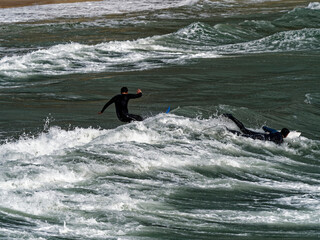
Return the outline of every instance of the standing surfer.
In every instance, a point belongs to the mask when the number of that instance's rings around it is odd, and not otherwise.
[[[267,141],[271,141],[277,143],[275,144],[280,144],[284,141],[282,140],[287,137],[290,132],[287,128],[283,128],[280,133],[276,130],[269,128],[265,126],[263,128],[264,131],[269,133],[262,133],[256,132],[249,130],[237,119],[231,114],[224,114],[222,115],[226,117],[233,121],[239,128],[241,132],[234,130],[227,129],[231,132],[238,135],[251,138],[253,139],[257,139]]]
[[[115,96],[107,102],[99,113],[100,114],[102,114],[107,107],[113,103],[115,103],[115,106],[118,119],[123,122],[140,121],[144,120],[141,116],[133,114],[129,114],[128,111],[128,101],[131,99],[140,98],[142,95],[142,90],[138,89],[136,94],[129,94],[128,92],[128,88],[126,87],[122,87],[121,90],[121,94],[119,94]]]

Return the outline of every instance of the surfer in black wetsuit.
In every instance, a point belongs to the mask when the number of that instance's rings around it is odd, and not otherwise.
[[[140,121],[144,120],[141,116],[133,114],[129,114],[128,111],[128,102],[130,99],[139,98],[142,96],[142,92],[139,88],[137,91],[137,94],[128,94],[128,90],[127,87],[122,87],[121,90],[121,94],[115,96],[110,100],[106,103],[99,114],[102,114],[107,107],[113,103],[115,103],[115,106],[118,119],[123,122]]]
[[[235,134],[254,139],[257,139],[267,141],[271,141],[277,144],[281,144],[283,141],[283,139],[287,137],[290,131],[286,128],[283,128],[280,133],[276,130],[263,126],[263,130],[268,133],[262,133],[256,132],[249,130],[237,119],[231,114],[223,114],[223,115],[231,120],[239,127],[241,132],[234,130],[227,129],[231,132]]]

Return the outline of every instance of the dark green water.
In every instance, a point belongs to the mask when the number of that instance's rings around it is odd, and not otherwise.
[[[320,35],[320,2],[302,1],[124,1],[35,6],[0,10],[0,156],[0,239],[318,239],[320,222],[319,127],[320,106],[319,63]],[[256,141],[232,135],[225,128],[237,128],[220,114],[230,112],[250,128],[258,131],[264,124],[276,129],[285,127],[302,133],[300,137],[287,139],[279,146],[270,142]],[[143,98],[130,101],[129,110],[146,118],[143,122],[124,124],[118,121],[112,105],[101,115],[97,114],[108,100],[118,92],[122,86],[127,86],[130,93],[142,88]],[[172,109],[170,114],[163,114],[169,105]]]

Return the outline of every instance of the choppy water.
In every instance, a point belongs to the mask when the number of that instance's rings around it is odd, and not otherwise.
[[[291,1],[269,0],[172,1],[136,0],[130,1],[110,1],[34,6],[0,10],[0,239],[320,239],[320,137],[319,130],[320,102],[319,67],[320,33],[320,3],[300,0]],[[258,131],[264,125],[279,129],[285,127],[302,133],[301,137],[287,140],[280,146],[268,142],[256,141],[232,135],[225,130],[236,126],[220,115],[226,112],[232,113],[249,127]],[[146,117],[143,122],[123,124],[117,120],[112,106],[102,115],[97,114],[108,99],[117,94],[122,86],[127,86],[131,92],[141,87],[144,97],[130,101],[129,111]],[[164,113],[169,105],[172,110],[168,115]]]

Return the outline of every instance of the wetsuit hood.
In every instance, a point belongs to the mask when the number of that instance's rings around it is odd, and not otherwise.
[[[290,132],[287,128],[283,128],[281,131],[281,133],[284,138],[287,137]]]
[[[124,93],[128,93],[128,88],[126,87],[122,87],[121,90],[121,94]]]

